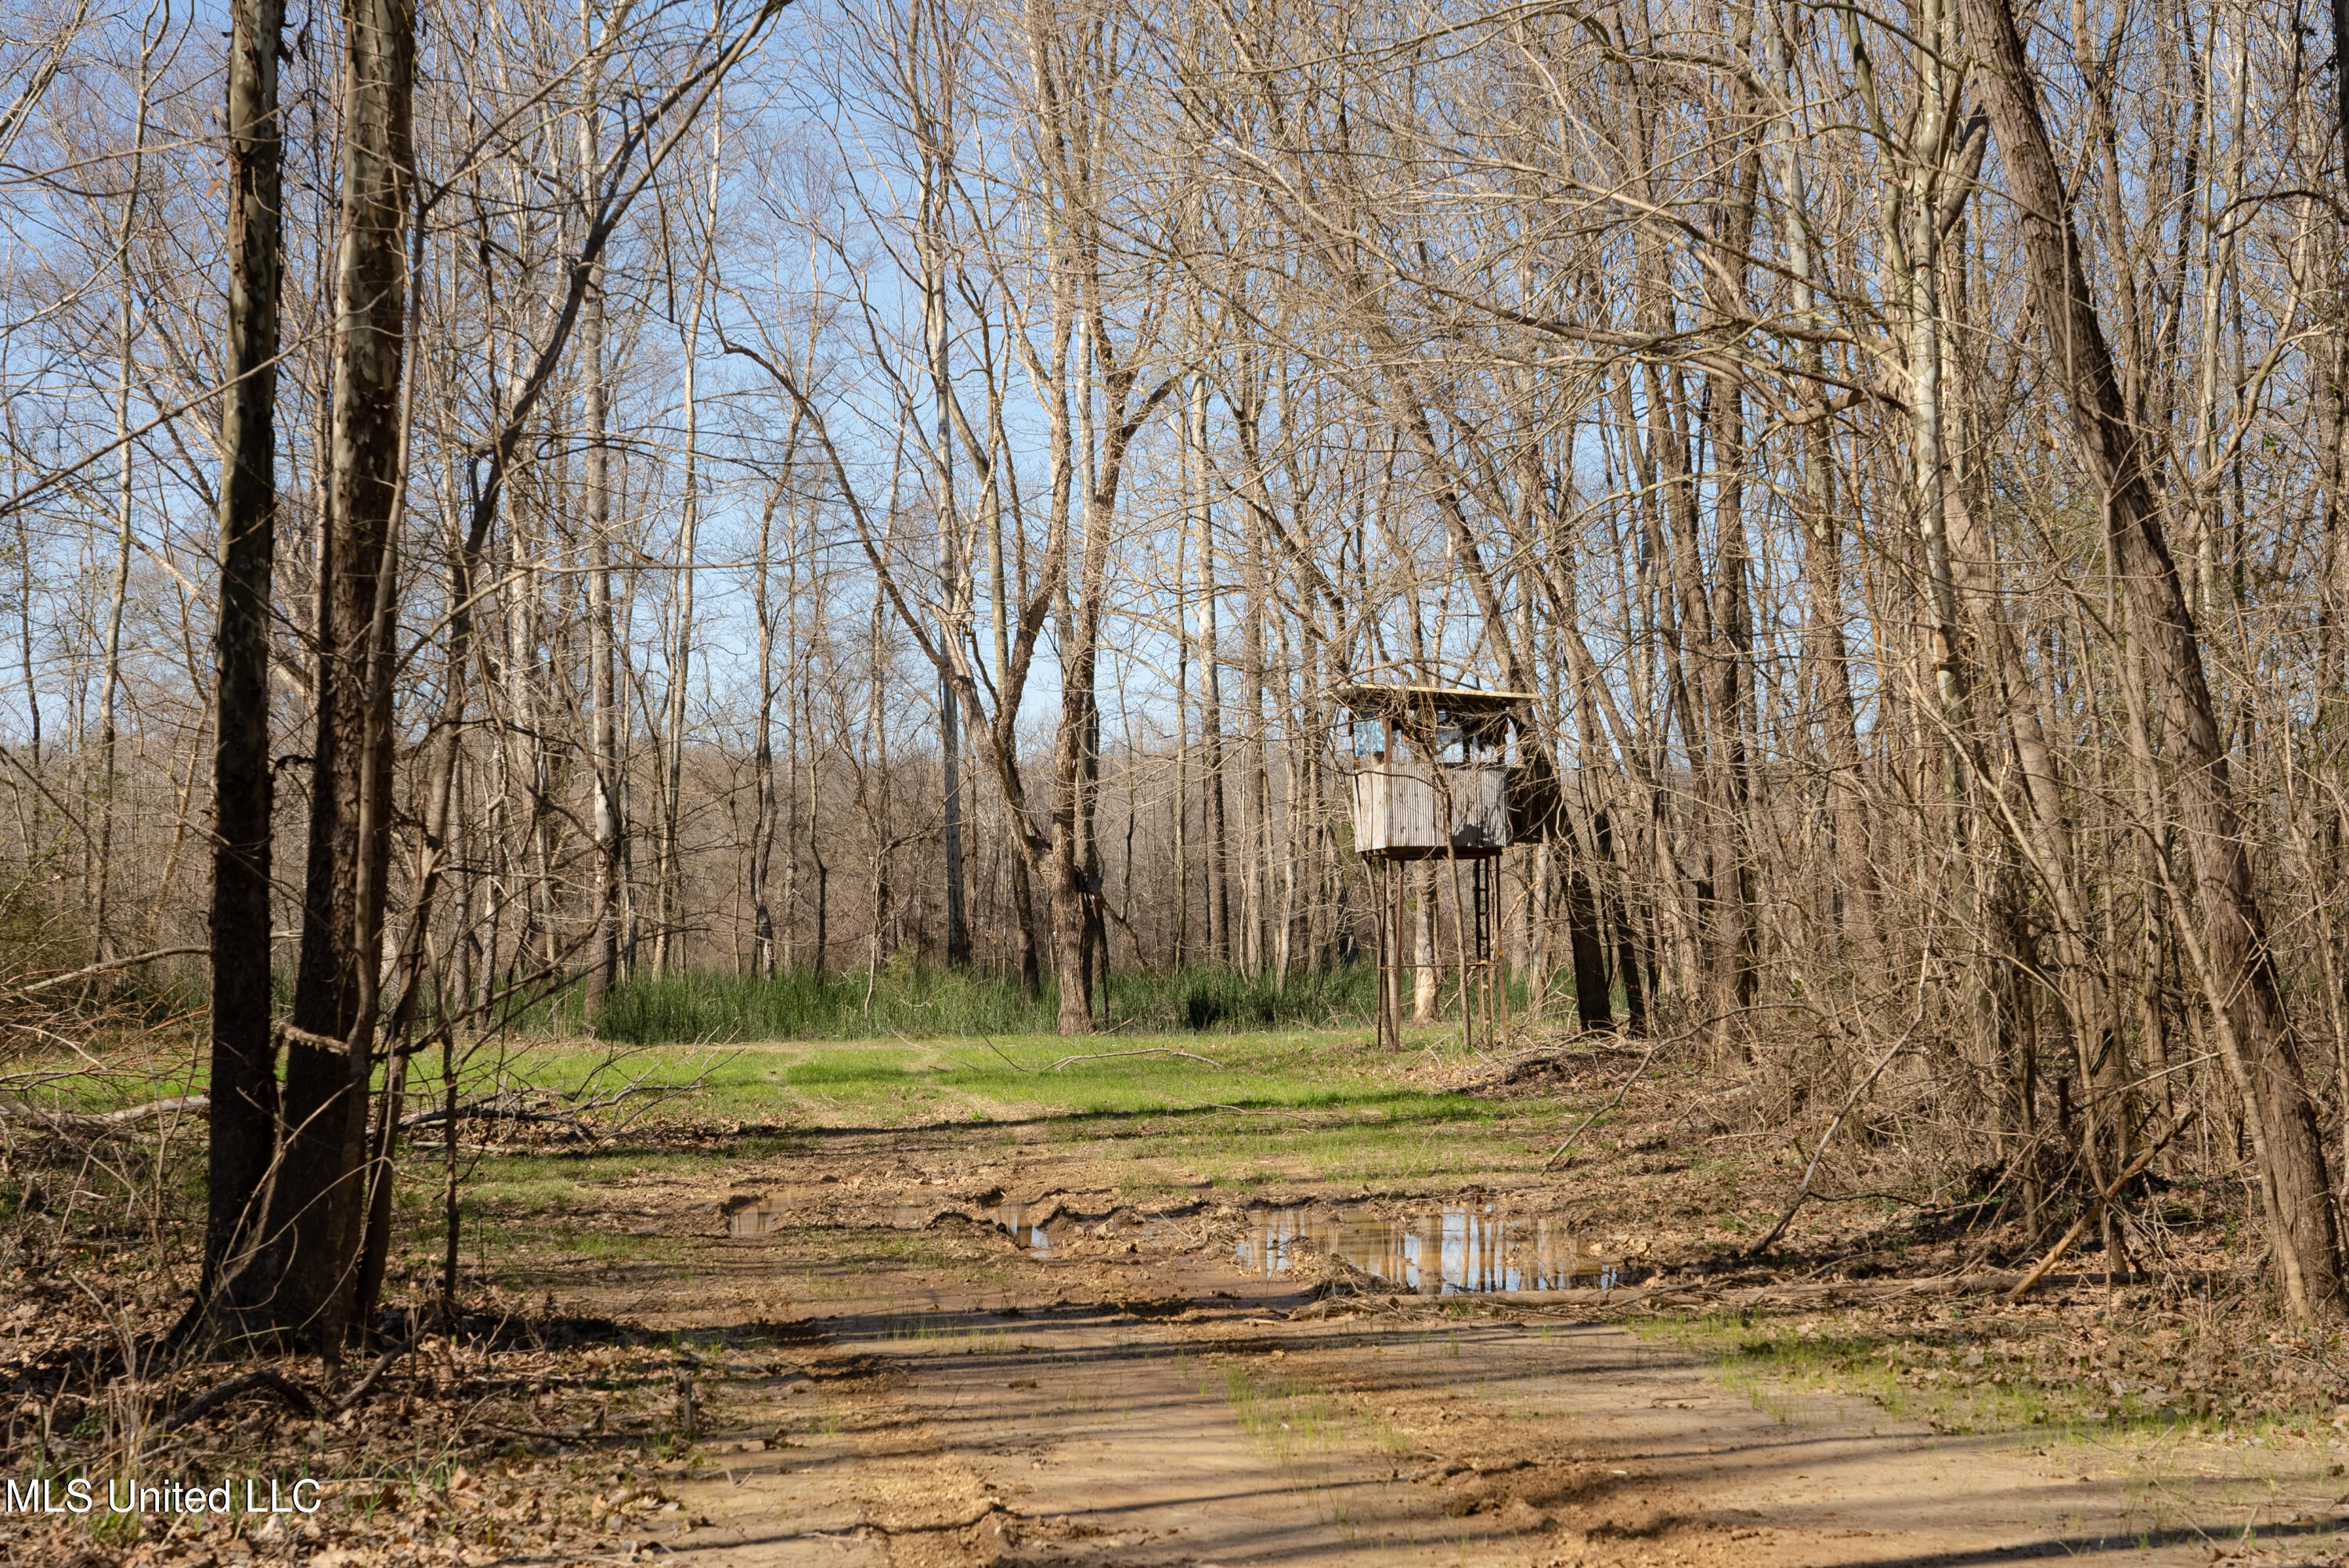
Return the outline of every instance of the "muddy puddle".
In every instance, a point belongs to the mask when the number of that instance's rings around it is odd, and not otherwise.
[[[1551,1215],[1509,1215],[1490,1205],[1455,1205],[1417,1214],[1380,1214],[1342,1205],[1254,1211],[1234,1249],[1233,1261],[1243,1271],[1271,1276],[1286,1272],[1309,1253],[1336,1257],[1371,1275],[1422,1295],[1605,1286],[1632,1283],[1623,1261]],[[1158,1221],[1119,1214],[1095,1222],[1064,1212],[1059,1201],[997,1203],[981,1211],[1036,1259],[1053,1257],[1056,1243],[1084,1235],[1143,1240],[1173,1227]],[[794,1222],[795,1207],[779,1197],[733,1200],[724,1208],[730,1235],[745,1239],[762,1237]],[[945,1206],[934,1202],[874,1203],[871,1219],[895,1229],[919,1229],[933,1221]]]
[[[1052,1250],[1050,1230],[1053,1220],[1060,1219],[1065,1226],[1074,1229],[1075,1220],[1059,1216],[1057,1205],[1040,1206],[1007,1203],[995,1206],[995,1221],[1034,1257],[1049,1257]]]
[[[1489,1206],[1450,1206],[1428,1214],[1384,1216],[1340,1208],[1277,1210],[1255,1214],[1250,1232],[1237,1243],[1234,1261],[1246,1271],[1271,1275],[1283,1272],[1309,1252],[1336,1257],[1371,1275],[1423,1295],[1614,1286],[1630,1281],[1622,1262],[1551,1216],[1510,1216]]]
[[[796,1224],[808,1222],[807,1209],[779,1197],[760,1196],[730,1200],[720,1206],[730,1235],[738,1239],[757,1239]],[[874,1205],[874,1220],[891,1229],[920,1229],[940,1212],[940,1203],[902,1203]]]
[[[1049,1202],[1040,1204],[1000,1203],[987,1211],[997,1223],[1036,1257],[1051,1255],[1053,1230],[1065,1228],[1065,1233],[1074,1235],[1081,1222],[1062,1212],[1060,1203]],[[758,1239],[807,1220],[805,1209],[781,1197],[760,1196],[730,1200],[721,1207],[730,1235],[738,1239]],[[920,1202],[875,1203],[871,1210],[872,1222],[900,1230],[923,1229],[943,1212],[963,1212],[954,1205],[936,1201]],[[1146,1222],[1141,1225],[1116,1227],[1120,1235],[1145,1235],[1156,1228]]]

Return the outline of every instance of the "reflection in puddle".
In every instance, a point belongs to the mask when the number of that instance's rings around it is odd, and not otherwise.
[[[1487,1207],[1447,1207],[1433,1215],[1375,1217],[1343,1210],[1278,1210],[1260,1213],[1236,1249],[1236,1261],[1243,1269],[1269,1275],[1282,1272],[1303,1253],[1319,1253],[1340,1258],[1361,1271],[1423,1295],[1616,1285],[1628,1282],[1621,1261],[1599,1254],[1596,1243],[1578,1243],[1564,1222],[1547,1216],[1509,1217]]]
[[[784,1214],[781,1206],[772,1199],[763,1196],[750,1197],[746,1195],[727,1200],[720,1209],[728,1222],[730,1234],[738,1238],[752,1238],[765,1235],[784,1224]]]
[[[1009,1233],[1015,1242],[1026,1247],[1031,1256],[1040,1258],[1051,1255],[1051,1245],[1047,1228],[1048,1222],[1059,1215],[1058,1204],[1034,1205],[1005,1203],[995,1206],[996,1222]],[[1031,1221],[1031,1213],[1040,1217]]]
[[[763,1196],[730,1199],[720,1207],[728,1221],[729,1233],[735,1238],[748,1239],[762,1237],[795,1223],[793,1206],[783,1197]],[[891,1207],[889,1223],[894,1229],[919,1229],[937,1213],[941,1205],[898,1203]]]

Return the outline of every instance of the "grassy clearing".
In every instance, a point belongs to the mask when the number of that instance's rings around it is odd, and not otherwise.
[[[672,1059],[647,1052],[643,1063],[673,1082],[698,1076],[692,1115],[740,1120],[796,1140],[848,1130],[936,1127],[1041,1124],[1052,1141],[1084,1144],[1102,1159],[1147,1159],[1239,1188],[1282,1181],[1424,1182],[1531,1161],[1538,1139],[1506,1130],[1521,1119],[1547,1127],[1564,1109],[1539,1099],[1502,1103],[1416,1088],[1405,1071],[1426,1065],[1428,1051],[1391,1057],[1371,1050],[1365,1031],[1296,1031],[1224,1037],[1156,1055],[1149,1040],[1066,1041],[1048,1036],[884,1044],[778,1044]],[[517,1077],[559,1094],[574,1093],[592,1075],[622,1076],[603,1049],[561,1045],[536,1047],[512,1064]],[[1164,1175],[1137,1169],[1136,1189],[1165,1185]]]
[[[782,1124],[895,1128],[947,1118],[1001,1121],[1029,1115],[1131,1115],[1220,1103],[1246,1109],[1299,1109],[1349,1104],[1371,1109],[1394,1090],[1402,1066],[1423,1067],[1457,1048],[1448,1027],[1433,1025],[1404,1057],[1380,1056],[1371,1043],[1371,1026],[1297,1026],[1212,1035],[1102,1035],[1067,1040],[1051,1033],[1049,1021],[1023,1029],[929,1030],[805,1040],[781,1032],[730,1044],[601,1040],[583,1035],[513,1035],[461,1052],[457,1093],[469,1105],[500,1094],[560,1096],[537,1109],[594,1107],[606,1132],[669,1091],[693,1091],[660,1107],[661,1113]],[[23,1098],[67,1110],[97,1110],[153,1098],[202,1092],[209,1079],[201,1043],[183,1038],[112,1056],[113,1073],[87,1074],[79,1057],[28,1058]],[[437,1051],[427,1051],[410,1069],[410,1102],[429,1109],[442,1094]],[[663,982],[685,989],[701,982]]]
[[[905,960],[874,972],[795,973],[757,978],[723,974],[638,977],[616,985],[591,1028],[583,1016],[579,986],[572,985],[502,1016],[505,1036],[468,1047],[465,1093],[495,1078],[507,1057],[546,1040],[592,1038],[619,1048],[771,1042],[945,1041],[1048,1036],[1055,1027],[1058,991],[1049,980],[1037,999],[1023,998],[1016,980],[968,971],[946,971]],[[1376,970],[1355,965],[1295,975],[1278,986],[1270,977],[1195,966],[1166,975],[1116,973],[1105,982],[1105,1008],[1112,1034],[1221,1037],[1270,1030],[1371,1026]],[[150,983],[124,981],[116,989],[120,1039],[99,1052],[109,1070],[90,1075],[87,1059],[62,1055],[47,1074],[47,1053],[37,1048],[15,1057],[31,1068],[10,1092],[63,1110],[105,1109],[147,1098],[202,1091],[206,1082],[200,970]],[[291,1004],[286,984],[279,984],[278,1010]]]
[[[550,1268],[635,1268],[683,1263],[661,1241],[628,1233],[683,1187],[716,1194],[744,1174],[771,1181],[781,1161],[831,1149],[923,1148],[926,1158],[998,1159],[1016,1149],[1079,1158],[1138,1202],[1185,1196],[1208,1181],[1220,1199],[1361,1184],[1383,1191],[1454,1190],[1461,1181],[1539,1165],[1555,1126],[1571,1109],[1545,1099],[1497,1101],[1417,1088],[1413,1076],[1452,1044],[1441,1039],[1398,1057],[1370,1050],[1364,1033],[1350,1029],[1224,1037],[1191,1054],[1105,1055],[1052,1068],[1076,1044],[1114,1053],[1147,1049],[1146,1042],[1025,1037],[975,1042],[777,1044],[705,1053],[659,1047],[629,1054],[616,1069],[610,1047],[574,1041],[546,1042],[518,1052],[505,1065],[510,1079],[559,1097],[616,1073],[699,1084],[637,1129],[601,1143],[546,1141],[467,1149],[460,1203],[466,1255],[506,1282],[528,1287]],[[826,1235],[820,1248],[834,1268],[899,1267],[929,1239],[878,1231]],[[425,1269],[440,1224],[437,1170],[396,1187],[411,1268]],[[808,1300],[839,1294],[828,1281],[807,1280]],[[417,1154],[435,1165],[439,1152],[429,1138]],[[712,1120],[745,1130],[709,1136]]]

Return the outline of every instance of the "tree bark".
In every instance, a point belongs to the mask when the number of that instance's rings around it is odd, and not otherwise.
[[[1575,975],[1578,1023],[1582,1030],[1608,1031],[1613,1027],[1610,989],[1596,900],[1590,883],[1575,858],[1579,847],[1568,856],[1565,872],[1570,947]],[[1636,975],[1631,982],[1631,990],[1637,991]]]
[[[771,587],[773,521],[784,491],[781,482],[771,487],[761,510],[752,568],[752,588],[758,690],[752,759],[755,817],[749,850],[748,881],[753,913],[752,975],[764,978],[777,973],[777,928],[769,889],[778,829],[780,805],[773,744],[774,711],[777,693]],[[795,442],[785,442],[786,462]],[[787,898],[783,915],[787,922],[791,913]]]
[[[1413,902],[1413,1017],[1415,1022],[1432,1022],[1437,1017],[1441,978],[1435,919],[1438,884],[1433,861],[1411,863],[1408,873]]]
[[[610,532],[612,519],[605,273],[593,261],[581,314],[581,370],[586,424],[585,538],[588,599],[589,686],[594,858],[592,921],[583,986],[583,1021],[591,1026],[620,969],[625,850],[620,772],[619,701]],[[591,178],[601,163],[599,83],[592,62],[583,96],[577,135],[582,178]],[[589,0],[582,0],[582,42],[593,42],[593,10]]]
[[[302,943],[285,1090],[285,1150],[271,1206],[273,1242],[283,1252],[271,1313],[280,1326],[303,1332],[329,1357],[340,1352],[356,1244],[373,1024],[370,1004],[379,961],[390,816],[390,644],[398,567],[391,551],[401,464],[401,390],[406,325],[406,245],[416,18],[408,0],[346,0],[343,95],[345,129],[326,545],[319,605],[318,712]]]
[[[1207,955],[1216,965],[1230,963],[1232,954],[1219,650],[1218,602],[1210,485],[1211,469],[1206,447],[1206,387],[1203,377],[1191,378],[1186,414],[1194,467],[1191,503],[1200,579],[1196,615],[1201,715],[1202,835],[1205,841],[1205,917]]]
[[[271,825],[274,793],[270,763],[269,664],[276,501],[274,406],[283,264],[281,131],[277,80],[285,16],[284,0],[235,0],[227,108],[230,268],[222,442],[225,461],[220,494],[221,590],[214,661],[218,712],[214,739],[214,846],[211,913],[211,1130],[208,1151],[207,1216],[200,1299],[208,1304],[257,1238],[252,1228],[277,1139],[276,1047],[271,1028]]]

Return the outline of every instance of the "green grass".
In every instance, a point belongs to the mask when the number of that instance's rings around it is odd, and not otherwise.
[[[580,1257],[617,1261],[647,1261],[672,1263],[679,1260],[684,1250],[678,1238],[665,1236],[642,1236],[600,1229],[572,1228],[557,1232],[550,1240],[559,1251]]]
[[[1295,1031],[1185,1042],[1196,1055],[1124,1055],[1050,1068],[1072,1051],[1149,1049],[1148,1042],[1027,1037],[980,1042],[781,1044],[723,1052],[632,1051],[627,1059],[678,1078],[699,1072],[702,1085],[683,1105],[688,1114],[764,1124],[719,1141],[679,1144],[658,1138],[469,1154],[462,1200],[467,1252],[526,1287],[562,1258],[591,1266],[675,1263],[671,1239],[612,1235],[611,1209],[639,1183],[708,1185],[713,1200],[731,1179],[771,1180],[777,1158],[912,1125],[930,1125],[975,1152],[1032,1138],[1107,1166],[1110,1179],[1135,1202],[1185,1199],[1200,1178],[1214,1181],[1217,1197],[1293,1191],[1299,1183],[1374,1184],[1380,1191],[1448,1190],[1464,1179],[1539,1165],[1560,1106],[1541,1100],[1491,1101],[1414,1087],[1403,1071],[1425,1062],[1423,1050],[1397,1058],[1370,1050],[1367,1031]],[[561,1091],[608,1068],[609,1048],[551,1042],[516,1051],[506,1067],[516,1078]],[[928,1236],[878,1230],[869,1234],[826,1232],[821,1245],[842,1266],[909,1266],[899,1253],[936,1245]],[[395,1190],[405,1222],[419,1231],[438,1230],[438,1171],[422,1171]],[[1427,1048],[1457,1051],[1456,1038],[1437,1035]],[[809,1299],[837,1292],[811,1279]],[[418,1152],[428,1166],[438,1155],[429,1141]]]
[[[1555,1119],[1558,1109],[1546,1100],[1495,1101],[1417,1088],[1400,1070],[1425,1061],[1423,1050],[1397,1059],[1372,1049],[1367,1030],[1288,1030],[1171,1042],[1109,1037],[1071,1040],[1039,1035],[878,1044],[781,1043],[688,1054],[651,1048],[614,1064],[607,1049],[550,1044],[519,1051],[507,1066],[513,1077],[558,1092],[578,1092],[593,1074],[613,1082],[656,1067],[663,1080],[699,1085],[681,1107],[690,1115],[762,1124],[772,1136],[794,1143],[841,1130],[1040,1122],[1053,1140],[1083,1144],[1103,1160],[1150,1157],[1236,1186],[1294,1179],[1379,1181],[1433,1180],[1539,1158],[1482,1136],[1517,1118]],[[1132,1183],[1138,1191],[1166,1184],[1155,1171],[1137,1169]],[[555,1162],[577,1174],[605,1162],[593,1157]],[[1457,1050],[1456,1040],[1438,1034],[1429,1048]]]
[[[639,1044],[705,1041],[921,1038],[1049,1032],[1057,1016],[1058,988],[1049,981],[1035,1000],[1022,996],[1016,980],[972,972],[945,971],[910,963],[892,963],[875,974],[794,972],[763,978],[719,974],[632,979],[614,987],[594,1021],[593,1033],[605,1040]],[[1216,1034],[1291,1026],[1369,1025],[1375,1006],[1376,973],[1367,966],[1355,965],[1294,975],[1279,986],[1269,977],[1195,966],[1164,976],[1138,972],[1112,974],[1105,985],[1105,1018],[1120,1032]],[[545,1021],[578,1026],[575,994],[549,1006]]]
[[[650,1049],[615,1062],[610,1054],[632,1048],[745,1043],[892,1041],[979,1057],[1009,1047],[1026,1067],[1057,1059],[1055,988],[1030,1002],[1010,979],[893,962],[869,979],[863,973],[747,977],[721,975],[637,978],[615,985],[591,1032],[612,1049],[599,1057],[572,1051],[584,1027],[575,987],[509,1020],[511,1033],[466,1048],[459,1094],[469,1102],[522,1083],[599,1098],[658,1059]],[[883,1055],[850,1047],[790,1064],[736,1064],[709,1076],[696,1105],[706,1112],[766,1119],[779,1102],[805,1104],[819,1120],[855,1107],[890,1125],[933,1119],[978,1099],[1105,1112],[1138,1111],[1164,1102],[1166,1061],[1142,1068],[1069,1068],[1046,1090],[1000,1063],[978,1062],[977,1074],[942,1074],[939,1058]],[[1243,1075],[1262,1075],[1266,1064],[1248,1059],[1268,1032],[1286,1039],[1338,1028],[1356,1042],[1371,1030],[1377,975],[1370,966],[1353,965],[1293,975],[1277,987],[1270,977],[1195,966],[1167,975],[1113,974],[1106,985],[1108,1029],[1095,1049],[1171,1037],[1211,1056],[1237,1052]],[[204,1089],[208,1077],[202,1041],[176,1028],[136,1039],[136,1049],[102,1051],[109,1071],[88,1074],[83,1057],[32,1053],[13,1094],[56,1109],[92,1111]],[[1190,1084],[1203,1096],[1254,1107],[1250,1088],[1270,1090],[1270,1105],[1308,1103],[1302,1086],[1268,1086],[1249,1078]],[[653,1084],[701,1082],[709,1056],[675,1054],[654,1071]],[[438,1102],[437,1054],[428,1050],[410,1075],[409,1094],[420,1109]],[[552,1035],[568,1058],[549,1057],[543,1049]]]
[[[1210,1036],[1061,1037],[1030,1034],[880,1042],[772,1042],[740,1047],[623,1047],[541,1037],[513,1037],[477,1053],[461,1072],[460,1099],[471,1103],[504,1089],[543,1108],[595,1103],[630,1088],[630,1099],[593,1111],[589,1120],[615,1143],[543,1143],[527,1155],[466,1156],[468,1199],[542,1214],[598,1206],[590,1188],[671,1168],[706,1170],[716,1153],[635,1139],[626,1119],[739,1122],[746,1130],[727,1147],[727,1159],[756,1158],[813,1147],[812,1140],[859,1129],[965,1127],[978,1139],[1013,1137],[1010,1123],[1039,1127],[1048,1140],[1131,1164],[1123,1183],[1139,1198],[1176,1185],[1168,1167],[1241,1190],[1309,1181],[1372,1183],[1389,1190],[1538,1164],[1540,1136],[1562,1108],[1544,1099],[1495,1101],[1423,1088],[1408,1075],[1459,1051],[1456,1035],[1437,1026],[1399,1057],[1376,1050],[1368,1026]],[[87,1109],[202,1088],[202,1062],[157,1057],[117,1078],[69,1079],[30,1096]],[[418,1109],[436,1107],[442,1092],[429,1053],[409,1087]],[[402,1205],[437,1202],[437,1177],[400,1184]],[[411,1147],[420,1158],[436,1158],[437,1130],[421,1130]]]
[[[1226,1363],[1221,1367],[1225,1394],[1242,1427],[1284,1467],[1305,1454],[1322,1455],[1350,1434],[1350,1419],[1328,1395],[1295,1381],[1257,1377],[1238,1363]],[[1212,1383],[1202,1382],[1203,1396],[1212,1387]]]

